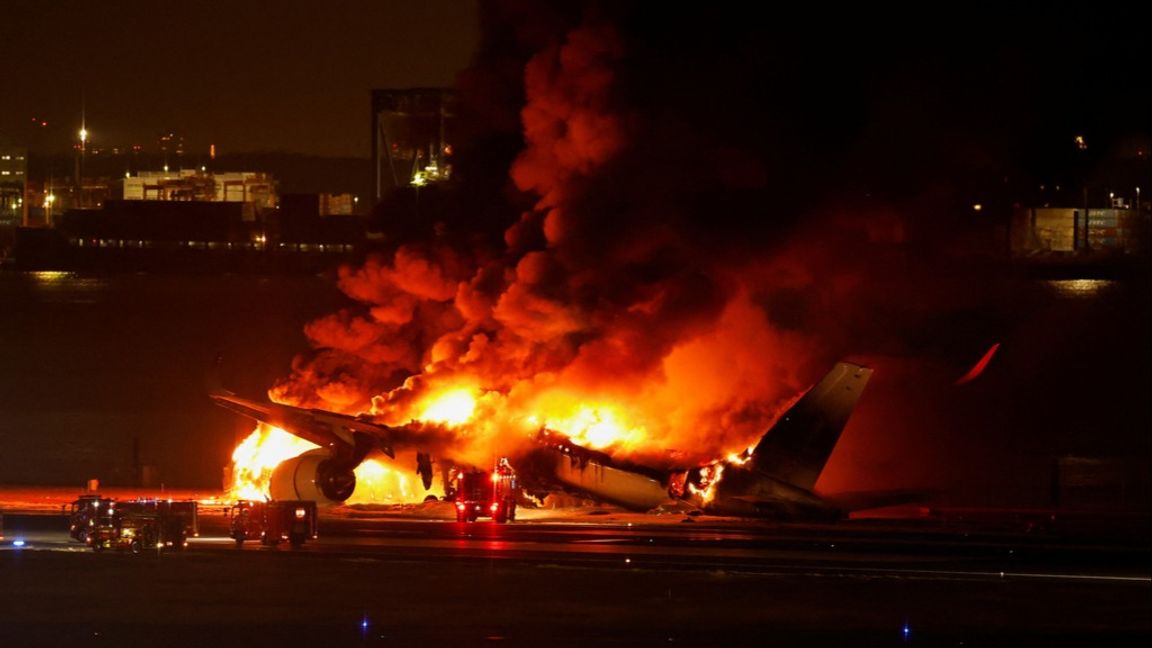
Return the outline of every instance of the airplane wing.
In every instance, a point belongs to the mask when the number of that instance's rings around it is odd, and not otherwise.
[[[321,447],[281,463],[272,474],[269,485],[271,496],[275,499],[305,499],[327,504],[341,503],[351,496],[356,484],[355,469],[372,450],[380,450],[394,459],[396,444],[427,448],[442,445],[435,429],[427,429],[419,423],[396,427],[376,422],[367,417],[346,415],[314,409],[299,408],[271,402],[246,399],[221,388],[212,388],[208,396],[218,405],[243,416],[276,427]],[[426,489],[430,487],[433,474],[431,456],[426,452],[417,452],[417,469]]]
[[[395,442],[400,435],[410,439],[414,436],[411,431],[382,424],[364,416],[351,416],[315,409],[300,408],[276,403],[266,400],[260,401],[244,398],[223,387],[220,376],[224,356],[217,354],[204,376],[205,387],[209,396],[217,405],[241,415],[278,428],[320,446],[340,465],[357,466],[371,450],[377,449],[395,459]]]
[[[218,405],[239,414],[281,429],[329,450],[333,455],[346,458],[357,463],[372,449],[378,449],[394,459],[394,441],[400,429],[374,422],[367,418],[339,414],[321,410],[299,408],[270,402],[261,402],[243,398],[225,390],[216,389],[208,395]]]

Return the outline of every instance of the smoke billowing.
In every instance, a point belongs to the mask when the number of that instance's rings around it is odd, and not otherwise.
[[[483,21],[488,32],[475,66],[460,78],[473,147],[461,146],[464,213],[340,272],[339,285],[357,304],[306,327],[316,352],[299,359],[291,376],[272,390],[275,400],[351,413],[369,412],[394,425],[420,417],[439,393],[464,388],[477,398],[470,422],[457,427],[451,453],[480,463],[509,451],[542,425],[610,425],[626,431],[606,442],[608,452],[691,463],[753,444],[778,413],[840,357],[917,353],[954,360],[978,357],[996,317],[975,315],[975,305],[997,289],[967,273],[940,273],[941,234],[955,225],[939,182],[914,189],[902,203],[877,201],[846,176],[875,136],[861,92],[863,63],[841,55],[837,61],[783,27],[766,30],[714,12],[670,16],[658,26],[643,19],[646,4],[535,6],[508,1],[487,6]],[[497,227],[503,238],[479,237],[469,230],[468,209],[475,209],[474,230]],[[518,134],[511,135],[509,109],[518,108]],[[485,161],[512,161],[495,174]],[[954,326],[956,312],[968,312],[967,326]],[[492,209],[495,202],[524,210]]]

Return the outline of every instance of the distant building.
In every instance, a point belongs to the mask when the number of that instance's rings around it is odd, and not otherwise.
[[[1029,256],[1039,254],[1147,254],[1149,227],[1149,214],[1130,209],[1045,208],[1020,208],[1014,213],[1011,228],[1011,250],[1014,256]]]
[[[456,96],[453,90],[439,88],[408,88],[372,90],[372,156],[375,186],[375,198],[378,202],[400,187],[443,181],[451,177],[451,160],[456,118]]]
[[[165,171],[167,171],[174,162],[177,169],[182,166],[184,151],[184,141],[183,136],[171,131],[159,136],[157,142],[162,158]]]
[[[269,174],[254,172],[211,173],[191,170],[183,170],[178,172],[142,172],[134,176],[126,177],[123,182],[123,198],[128,201],[137,200],[210,202],[230,202],[243,203],[244,221],[254,221],[262,210],[275,208],[277,201],[276,183]]]
[[[311,251],[314,247],[320,251],[327,251],[333,246],[350,246],[364,240],[364,221],[351,215],[352,196],[345,194],[341,197],[328,194],[289,194],[282,195],[280,206],[270,220],[270,230],[281,247],[288,246],[300,251]],[[332,212],[333,207],[343,213]]]
[[[334,216],[351,215],[355,213],[357,208],[358,198],[352,194],[345,193],[341,194],[319,194],[319,216]]]
[[[27,151],[21,148],[9,147],[0,147],[0,226],[15,226],[20,224],[24,221],[25,197],[27,185]]]

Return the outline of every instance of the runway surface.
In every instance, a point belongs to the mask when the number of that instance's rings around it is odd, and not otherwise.
[[[187,552],[142,555],[96,553],[68,539],[61,516],[6,514],[0,552],[0,639],[17,637],[27,645],[62,645],[78,640],[97,645],[213,645],[669,645],[823,645],[850,642],[886,645],[1004,645],[1039,640],[1052,644],[1144,641],[1152,632],[1149,547],[1143,536],[1098,538],[918,521],[855,521],[823,525],[748,523],[677,516],[656,520],[616,515],[582,515],[565,521],[469,524],[358,512],[322,517],[319,538],[298,549],[247,544],[239,550],[226,534],[226,519],[208,510]]]

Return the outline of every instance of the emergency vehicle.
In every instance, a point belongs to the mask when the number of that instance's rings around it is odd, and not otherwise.
[[[102,507],[104,511],[114,501],[110,498],[104,498],[96,494],[90,494],[81,496],[70,504],[68,511],[69,523],[69,534],[74,540],[87,544],[89,535]]]
[[[175,511],[171,507],[150,502],[119,502],[112,500],[96,508],[88,529],[86,541],[97,552],[109,549],[128,550],[135,554],[151,550],[170,550],[181,551],[187,547],[188,516]]]
[[[120,514],[149,515],[178,519],[183,527],[184,538],[199,536],[198,515],[198,502],[143,498],[122,501],[91,494],[81,496],[71,503],[68,511],[69,519],[69,534],[74,540],[89,544],[89,537],[95,525],[99,522],[106,525],[110,522],[109,515],[114,511]]]
[[[235,540],[237,548],[241,547],[246,540],[259,540],[264,546],[275,546],[284,541],[295,547],[303,545],[306,540],[318,538],[316,501],[297,500],[259,501],[240,500],[226,511],[226,516],[231,517],[230,536]]]
[[[515,519],[517,498],[519,494],[519,486],[516,474],[506,459],[501,458],[491,473],[474,469],[458,469],[451,475],[456,498],[455,505],[457,522],[474,522],[480,517],[489,517],[497,523],[504,523]]]

